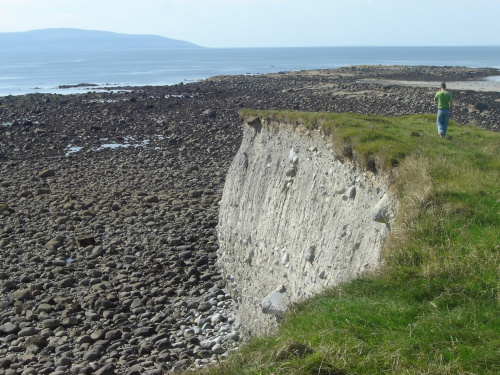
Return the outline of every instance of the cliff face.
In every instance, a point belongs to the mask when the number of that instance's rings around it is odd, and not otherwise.
[[[251,333],[258,334],[273,328],[283,315],[290,303],[299,301],[321,291],[325,288],[352,279],[364,271],[375,269],[381,262],[380,253],[396,204],[387,192],[387,186],[382,178],[358,169],[351,163],[342,163],[334,157],[331,140],[323,138],[318,131],[307,131],[304,126],[248,117],[243,119],[244,135],[241,146],[229,170],[220,207],[218,231],[220,247],[218,264],[239,304],[239,317],[245,329]]]

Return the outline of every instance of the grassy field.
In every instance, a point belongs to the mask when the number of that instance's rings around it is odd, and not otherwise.
[[[290,112],[257,112],[244,110],[242,115],[256,115],[286,122],[300,123],[312,129],[320,128],[331,138],[340,159],[351,159],[363,167],[386,176],[401,205],[391,233],[384,247],[383,264],[378,272],[336,287],[293,307],[277,333],[263,338],[253,338],[217,368],[205,369],[202,373],[217,374],[317,374],[326,375],[373,374],[500,374],[500,134],[451,122],[447,140],[437,137],[434,115],[419,115],[393,118],[352,114],[326,114]]]

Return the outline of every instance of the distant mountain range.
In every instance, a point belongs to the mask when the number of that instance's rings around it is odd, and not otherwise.
[[[0,33],[0,52],[17,51],[86,51],[127,50],[155,50],[178,49],[194,49],[203,47],[197,45],[189,42],[153,35],[145,35],[125,34],[103,31],[98,31],[64,28],[57,29],[45,29],[21,32]]]

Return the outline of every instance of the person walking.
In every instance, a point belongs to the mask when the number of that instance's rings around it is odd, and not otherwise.
[[[440,86],[440,90],[436,93],[434,99],[437,104],[438,109],[437,116],[437,123],[436,121],[439,136],[442,138],[446,137],[447,130],[450,117],[453,107],[452,95],[446,89],[446,83],[442,82]]]

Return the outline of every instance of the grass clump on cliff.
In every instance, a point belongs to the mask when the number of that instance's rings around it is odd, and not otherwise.
[[[352,160],[361,166],[386,175],[400,201],[399,212],[384,249],[384,264],[378,272],[334,288],[293,308],[276,334],[266,337],[252,339],[226,362],[205,372],[216,374],[321,374],[326,375],[373,374],[500,374],[500,134],[450,122],[449,139],[442,140],[436,135],[435,115],[422,115],[391,118],[369,115],[242,111],[243,115],[260,117],[268,121],[300,124],[311,130],[319,129],[332,139],[339,158]]]

